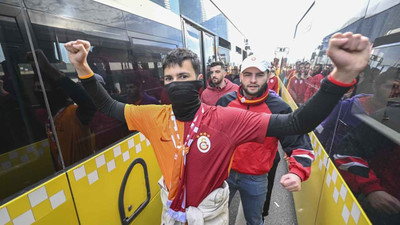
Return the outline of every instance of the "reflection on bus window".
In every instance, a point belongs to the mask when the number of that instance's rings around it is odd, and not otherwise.
[[[376,115],[372,118],[377,118],[376,112],[392,104],[391,102],[399,102],[399,98],[391,97],[394,93],[398,92],[396,85],[400,79],[398,71],[389,69],[389,70],[379,75],[374,81],[373,94],[358,94],[353,97],[343,100],[338,104],[326,120],[320,124],[320,126],[316,129],[316,133],[320,141],[326,149],[333,153],[337,150],[341,140],[347,133],[356,127],[361,123],[360,115]],[[382,123],[383,118],[381,118],[377,121]]]
[[[132,38],[132,58],[137,63],[133,62],[134,66],[133,73],[128,73],[127,75],[135,73],[135,74],[139,75],[142,80],[142,90],[147,94],[157,99],[163,104],[169,104],[170,102],[164,89],[163,88],[164,77],[163,76],[162,61],[169,51],[176,48],[177,46],[173,44],[140,39]]]
[[[73,81],[78,81],[76,72],[69,60],[63,44],[69,40],[82,39],[89,40],[92,44],[88,58],[89,65],[96,74],[95,76],[110,94],[114,98],[118,99],[124,102],[135,104],[159,104],[163,100],[162,77],[162,58],[167,52],[176,47],[176,45],[165,43],[133,38],[129,41],[117,40],[94,36],[71,30],[46,27],[39,25],[34,25],[33,28],[40,47],[48,58],[51,65],[56,69],[62,72]],[[94,135],[95,143],[95,150],[100,150],[106,147],[130,134],[125,124],[121,123],[98,112],[91,118],[90,127]],[[91,133],[87,133],[86,139],[91,139]],[[137,84],[138,89],[133,89],[132,84]]]
[[[40,107],[34,93],[34,76],[33,69],[27,59],[27,54],[30,50],[24,40],[22,36],[27,35],[20,31],[15,18],[2,16],[0,18],[0,40],[1,52],[0,57],[1,61],[0,86],[0,122],[1,126],[0,133],[0,183],[3,184],[0,190],[0,201],[23,189],[54,173],[55,169],[51,157],[49,143],[47,139],[45,126],[40,121],[36,112]]]
[[[201,34],[199,30],[186,23],[185,25],[186,31],[185,37],[186,35],[186,48],[190,49],[191,50],[199,56],[199,60],[202,61],[202,57],[201,50],[200,48],[201,44],[200,40]],[[201,67],[200,70],[200,71],[204,71],[202,69],[202,63],[200,62]]]
[[[224,48],[224,47],[219,46],[219,53],[218,58],[226,64],[228,63],[226,62],[230,62],[230,58],[229,49]]]
[[[204,36],[203,34],[204,57],[206,62],[206,65],[208,65],[215,61],[215,41],[214,36],[211,35],[204,32],[203,31]]]
[[[150,0],[153,2],[165,8],[170,10],[175,13],[179,15],[179,0]]]
[[[144,81],[140,74],[136,74],[132,72],[128,72],[130,73],[126,73],[125,82],[125,86],[124,90],[119,98],[119,101],[122,102],[130,104],[139,105],[155,104],[159,104],[159,102],[155,97],[151,96],[144,91],[143,88]]]
[[[400,162],[400,72],[399,68],[400,52],[400,45],[396,42],[375,47],[371,55],[369,64],[359,76],[357,85],[335,108],[328,118],[318,126],[315,132],[321,143],[325,147],[349,186],[357,198],[373,224],[397,224],[400,220],[400,197],[399,192],[400,184],[395,177],[399,177],[400,171],[397,166]]]
[[[336,165],[349,186],[357,198],[373,224],[397,224],[400,220],[400,181],[398,178],[400,174],[398,167],[400,160],[400,145],[387,137],[377,130],[363,122],[345,136],[339,145],[334,155]],[[383,118],[380,114],[384,114],[385,116],[382,122],[389,124],[397,124],[392,127],[398,132],[400,132],[400,104],[388,106],[374,113],[371,117]]]
[[[27,57],[36,71],[40,70],[40,74],[44,84],[44,88],[46,95],[43,95],[39,79],[39,74],[35,73],[34,80],[35,89],[34,93],[41,107],[35,112],[43,118],[42,122],[45,126],[50,146],[51,153],[56,170],[63,170],[63,164],[67,167],[90,155],[95,152],[94,141],[94,136],[89,126],[96,111],[96,108],[89,97],[80,85],[74,82],[63,73],[51,65],[47,58],[41,50],[35,50],[36,57],[38,62],[39,68],[35,67],[32,53],[28,53]],[[51,117],[47,114],[45,102],[45,97],[50,105]],[[53,129],[51,123],[55,124]],[[56,134],[54,133],[55,128]]]

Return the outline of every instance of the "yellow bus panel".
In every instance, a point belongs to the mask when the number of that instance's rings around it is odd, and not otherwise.
[[[22,225],[29,224],[48,225],[52,224],[63,225],[70,225],[79,224],[69,187],[67,178],[65,172],[52,179],[42,184],[12,200],[4,205],[0,206],[0,221],[7,225]]]
[[[319,154],[322,150],[314,147],[314,143],[316,140],[315,134],[311,134],[310,137],[311,143],[313,147],[315,156],[315,160],[311,167],[312,172],[310,178],[306,181],[302,183],[302,190],[299,192],[293,192],[294,199],[296,208],[297,219],[299,224],[314,224],[318,210],[318,204],[322,189],[323,179],[325,171],[323,167],[318,163],[314,163],[321,158],[321,155]]]
[[[0,184],[7,184],[2,186],[0,190],[0,200],[15,193],[15,190],[21,190],[25,187],[27,182],[32,184],[44,178],[49,176],[55,172],[51,158],[49,144],[47,139],[22,147],[0,155]]]
[[[119,200],[121,186],[125,175],[132,162],[142,160],[147,168],[148,180],[145,179],[145,168],[139,163],[134,165],[127,176],[127,180],[122,199],[125,217],[130,217],[141,205],[144,201],[148,200],[148,203],[136,219],[142,218],[148,218],[160,222],[161,214],[160,200],[155,198],[158,194],[160,190],[157,182],[161,177],[161,172],[159,168],[152,148],[148,140],[140,132],[115,145],[110,148],[67,171],[79,218],[81,223],[87,225],[95,224],[102,225],[121,224]],[[150,196],[147,195],[148,191],[145,183],[148,182],[150,190]],[[148,208],[152,208],[151,212]]]
[[[310,137],[311,143],[314,151],[315,159],[312,165],[310,178],[306,181],[302,183],[302,190],[293,194],[295,205],[298,224],[319,224],[327,225],[332,224],[336,225],[345,224],[371,224],[371,223],[363,210],[337,170],[323,147],[313,132],[310,132]],[[283,100],[291,106],[293,110],[298,107],[291,97],[289,93],[281,81],[279,79]]]

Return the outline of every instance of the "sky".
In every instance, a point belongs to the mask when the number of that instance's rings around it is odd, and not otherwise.
[[[315,4],[300,24],[297,31],[296,38],[294,38],[294,34],[296,25],[315,0],[212,0],[248,39],[252,50],[255,54],[267,60],[272,60],[275,56],[275,51],[277,47],[289,47],[288,59],[292,64],[297,60],[309,60],[313,51],[318,47],[324,37],[338,30],[348,21],[364,13],[368,0],[316,0]],[[282,55],[279,52],[276,56],[281,59]]]

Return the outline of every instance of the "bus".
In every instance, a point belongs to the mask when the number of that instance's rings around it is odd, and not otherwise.
[[[303,191],[294,194],[298,224],[400,224],[400,218],[400,183],[395,181],[400,174],[400,170],[397,166],[400,158],[400,86],[400,16],[400,1],[384,0],[373,0],[367,1],[359,0],[357,8],[347,8],[345,1],[330,3],[343,8],[343,16],[349,14],[345,21],[327,23],[323,14],[333,9],[319,1],[315,1],[303,21],[299,22],[298,44],[307,37],[311,38],[312,31],[319,31],[326,27],[331,29],[330,34],[322,38],[322,42],[315,42],[315,49],[308,61],[313,69],[305,72],[303,79],[306,91],[318,89],[318,82],[329,73],[329,69],[332,65],[326,53],[330,37],[337,32],[348,32],[359,33],[369,38],[373,44],[368,66],[364,70],[357,78],[357,83],[343,98],[335,108],[329,117],[317,127],[311,135],[311,139],[316,155],[310,179],[303,184]],[[296,96],[289,91],[284,93],[284,97],[296,107],[302,103],[292,101]],[[318,26],[317,19],[323,26]],[[323,68],[318,72],[317,67]],[[298,66],[297,70],[302,71]]]

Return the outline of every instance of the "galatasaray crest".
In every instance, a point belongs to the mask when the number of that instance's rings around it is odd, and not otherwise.
[[[197,141],[197,147],[201,153],[206,153],[210,150],[211,146],[210,138],[209,140],[210,135],[206,133],[199,133],[201,134],[197,135],[198,140]]]

